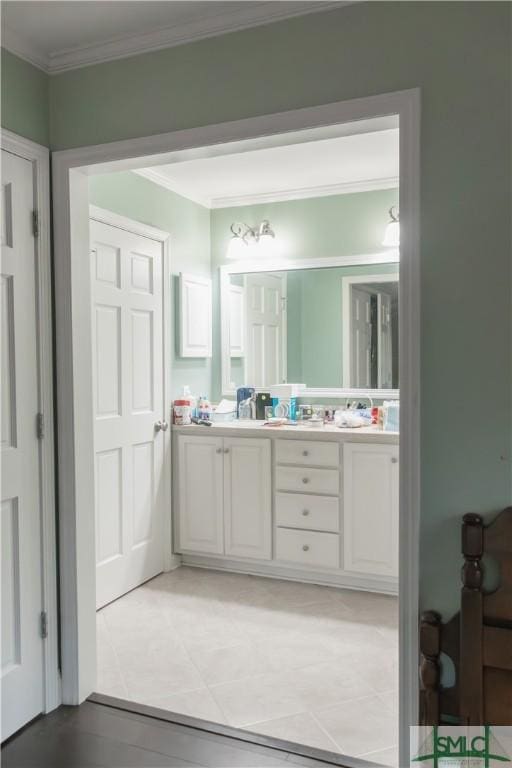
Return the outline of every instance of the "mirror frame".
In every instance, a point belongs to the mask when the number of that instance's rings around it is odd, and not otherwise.
[[[315,269],[331,267],[368,266],[379,264],[399,264],[399,249],[393,249],[376,253],[292,261],[239,261],[223,265],[219,268],[220,278],[221,348],[221,382],[222,396],[227,397],[235,395],[236,390],[230,387],[229,323],[229,298],[228,294],[231,274],[281,271],[290,271],[300,269]],[[357,397],[375,399],[399,399],[399,389],[359,389],[346,387],[318,388],[306,387],[301,396],[312,398],[340,398]]]

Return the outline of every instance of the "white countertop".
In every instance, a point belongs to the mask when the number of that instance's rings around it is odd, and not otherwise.
[[[253,437],[257,436],[294,438],[305,439],[309,437],[317,439],[336,440],[348,440],[360,442],[382,442],[399,443],[399,432],[384,431],[374,426],[354,428],[341,428],[331,425],[316,426],[312,427],[299,423],[295,426],[290,425],[272,426],[264,426],[265,422],[257,420],[235,420],[216,424],[209,427],[195,424],[185,426],[177,425],[172,426],[173,432],[181,434],[198,434],[227,436],[234,433]]]

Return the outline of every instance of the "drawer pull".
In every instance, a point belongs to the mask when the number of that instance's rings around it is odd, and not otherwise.
[[[303,478],[302,481],[303,484],[308,484],[309,482],[309,478]]]
[[[305,457],[309,456],[309,450],[303,450],[302,455]]]
[[[310,547],[308,546],[310,545],[304,544],[302,548],[304,552],[305,552],[309,551]]]
[[[222,453],[222,449],[221,448],[217,448],[216,451],[217,454],[221,454]]]
[[[304,516],[308,516],[310,514],[308,509],[304,509],[302,512],[303,517]]]
[[[392,457],[391,459],[391,463],[395,464],[398,463],[398,459],[396,457]]]

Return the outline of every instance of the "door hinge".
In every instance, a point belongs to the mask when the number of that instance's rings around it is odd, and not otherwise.
[[[46,639],[48,636],[48,626],[47,613],[43,610],[40,615],[40,634],[43,639]]]
[[[33,210],[32,213],[32,225],[33,235],[36,239],[37,238],[39,234],[39,213],[37,210]]]
[[[43,439],[44,437],[44,417],[43,413],[38,413],[36,417],[36,428],[37,438],[39,439]]]

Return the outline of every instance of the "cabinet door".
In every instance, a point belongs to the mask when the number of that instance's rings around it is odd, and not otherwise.
[[[344,570],[356,572],[394,577],[398,575],[398,445],[372,445],[348,443],[344,447]]]
[[[223,554],[223,467],[222,438],[216,437],[179,435],[178,446],[179,518],[179,540],[181,549],[194,552]]]
[[[212,284],[209,278],[200,276],[181,273],[179,282],[180,292],[180,357],[212,357]]]
[[[269,439],[224,438],[224,497],[225,519],[225,555],[268,559],[272,558],[271,535],[271,448]]]

